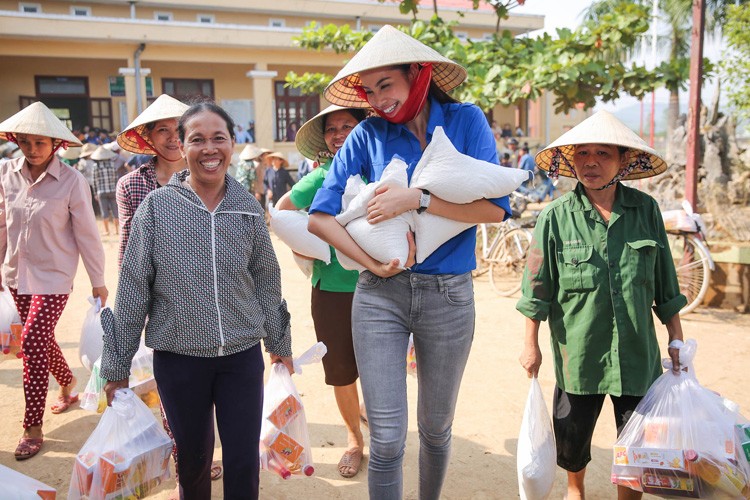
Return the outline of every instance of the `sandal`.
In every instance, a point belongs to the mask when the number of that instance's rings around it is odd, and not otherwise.
[[[14,454],[15,455],[15,459],[19,461],[28,459],[36,455],[41,449],[43,442],[43,438],[36,438],[22,437],[19,442]]]
[[[359,471],[363,456],[363,452],[361,448],[356,448],[345,451],[338,464],[338,471],[341,476],[345,478],[353,478]]]
[[[223,475],[223,468],[222,464],[217,461],[213,461],[211,465],[210,473],[210,477],[212,481],[220,479]]]
[[[79,401],[79,397],[78,393],[67,396],[60,395],[56,401],[51,407],[50,409],[53,414],[60,414],[68,410],[71,405]]]

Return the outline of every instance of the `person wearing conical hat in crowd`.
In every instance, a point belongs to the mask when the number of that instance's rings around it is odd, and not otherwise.
[[[392,261],[383,265],[365,253],[335,219],[341,208],[346,181],[351,175],[362,175],[369,181],[379,180],[385,167],[397,153],[407,164],[410,178],[436,127],[441,126],[458,151],[478,159],[498,164],[495,139],[483,112],[475,105],[459,103],[447,94],[466,79],[466,69],[391,26],[384,26],[343,68],[324,91],[328,101],[341,106],[372,107],[376,115],[357,125],[336,155],[326,178],[310,208],[309,229],[367,269],[360,276],[352,307],[353,341],[370,431],[370,453],[368,477],[370,499],[403,497],[403,458],[407,432],[406,357],[409,335],[413,332],[419,373],[418,424],[420,430],[419,498],[438,499],[447,473],[451,449],[451,430],[460,383],[472,343],[475,316],[471,272],[475,265],[476,229],[472,227],[446,242],[420,264],[415,264],[414,236],[408,233],[410,252],[407,262]],[[382,186],[369,204],[367,218],[374,225],[414,209],[416,218],[426,212],[462,222],[500,222],[511,213],[508,198],[483,199],[467,204],[452,204],[420,189]],[[419,300],[420,308],[412,308],[413,300]]]
[[[94,178],[95,162],[90,159],[91,154],[95,151],[98,146],[91,143],[84,143],[79,154],[79,160],[75,167],[77,170],[83,174],[89,184],[92,197],[92,203],[94,210],[94,212],[97,217],[101,215],[99,203],[96,198],[96,193],[94,187]]]
[[[108,297],[104,276],[105,257],[90,199],[90,192],[85,178],[77,171],[61,162],[55,152],[59,147],[80,146],[80,142],[42,102],[36,102],[0,123],[0,138],[17,143],[24,156],[0,165],[0,255],[2,259],[2,285],[10,289],[23,325],[22,341],[25,408],[23,423],[24,432],[15,451],[16,460],[29,459],[39,452],[43,444],[42,424],[47,397],[50,372],[60,386],[60,393],[51,407],[52,414],[62,413],[78,400],[76,380],[55,339],[55,327],[71,292],[80,256],[88,273],[94,298],[99,298],[103,307]]]
[[[58,150],[57,153],[60,158],[62,162],[69,166],[75,167],[79,160],[82,149],[81,147],[69,147],[64,150]]]
[[[333,387],[336,400],[347,431],[347,448],[338,464],[338,473],[348,479],[358,473],[363,456],[364,442],[360,426],[360,409],[357,385],[358,374],[352,341],[351,306],[359,272],[342,269],[332,250],[330,265],[316,259],[313,264],[312,279],[311,308],[317,340],[326,344],[328,350],[323,362],[326,384]],[[321,187],[330,168],[333,157],[343,144],[347,136],[367,114],[363,108],[347,108],[331,105],[303,125],[296,134],[295,141],[298,150],[307,158],[321,164],[304,177],[287,193],[280,198],[274,207],[280,210],[301,210],[309,207],[316,193]]]
[[[181,151],[178,126],[180,117],[188,110],[189,106],[166,94],[162,94],[149,106],[124,130],[117,137],[117,143],[125,150],[137,155],[154,155],[151,159],[117,181],[116,196],[120,227],[120,235],[118,259],[118,270],[121,266],[131,231],[132,219],[137,209],[149,193],[167,184],[174,174],[185,169],[187,165]],[[218,480],[223,474],[222,466],[215,461],[211,468],[211,479]],[[174,492],[179,492],[178,450],[175,444],[173,451],[176,472],[175,477],[177,484]],[[163,425],[170,437],[174,440],[164,409],[160,406]]]
[[[132,233],[122,265],[114,311],[107,309],[101,313],[104,341],[100,374],[107,382],[104,389],[110,404],[116,389],[128,386],[128,374],[146,322],[146,344],[153,349],[154,374],[179,452],[180,498],[205,500],[211,497],[210,467],[214,443],[214,407],[225,468],[222,495],[228,499],[258,499],[259,489],[259,448],[263,403],[263,341],[271,363],[283,363],[290,374],[294,373],[291,345],[290,315],[281,293],[281,279],[279,266],[258,201],[227,173],[235,144],[233,123],[227,112],[212,102],[205,101],[192,105],[179,120],[180,143],[188,168],[174,175],[168,185],[149,193],[133,219]]]
[[[253,188],[256,177],[256,168],[258,163],[257,159],[263,153],[260,148],[253,144],[247,144],[239,154],[239,162],[237,170],[237,181],[250,192],[254,194]]]
[[[255,170],[255,179],[253,187],[253,192],[256,198],[260,203],[265,211],[266,206],[266,190],[264,181],[265,179],[265,173],[267,169],[272,167],[269,155],[273,151],[269,149],[261,147],[261,155],[255,158],[256,169]]]
[[[177,128],[179,119],[189,106],[166,94],[162,94],[137,117],[130,125],[117,136],[117,143],[125,150],[137,155],[154,155],[149,161],[124,176],[118,181],[116,194],[120,223],[120,243],[118,263],[122,260],[129,236],[131,220],[136,210],[145,197],[156,188],[166,185],[173,174],[184,169],[186,165],[179,148],[179,138]]]
[[[675,371],[679,370],[679,348],[683,340],[679,312],[688,303],[680,290],[659,206],[653,198],[620,182],[658,175],[668,168],[662,157],[608,111],[599,111],[563,135],[536,155],[536,164],[553,178],[560,175],[578,179],[575,189],[549,204],[538,218],[523,280],[522,297],[515,307],[527,318],[525,340],[520,362],[530,377],[537,375],[542,361],[538,340],[540,321],[549,320],[556,382],[553,407],[553,417],[558,465],[567,471],[569,498],[583,498],[586,466],[590,459],[590,446],[594,427],[606,395],[613,399],[618,435],[638,403],[661,372],[660,341],[656,335],[651,308],[666,327],[668,338],[663,341]],[[618,484],[618,498],[640,498],[641,494]]]
[[[127,163],[130,158],[130,154],[124,151],[117,142],[116,139],[104,145],[105,148],[115,153],[116,157],[112,160],[118,179],[122,177],[133,170]]]
[[[278,152],[273,152],[266,155],[270,162],[271,168],[266,169],[264,175],[264,184],[266,192],[266,204],[273,204],[294,186],[295,182],[287,168],[289,164],[284,155]]]
[[[114,228],[115,234],[119,234],[119,225],[116,198],[116,193],[117,173],[113,161],[118,155],[104,146],[98,146],[90,158],[95,162],[94,179],[94,185],[96,197],[99,202],[102,214],[105,235],[110,235],[109,223],[114,221]]]

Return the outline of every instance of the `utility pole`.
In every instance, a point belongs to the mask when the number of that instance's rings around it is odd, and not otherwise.
[[[703,71],[703,50],[705,15],[705,0],[693,0],[693,19],[691,37],[690,69],[689,74],[690,82],[688,116],[688,129],[687,142],[685,198],[691,205],[695,212],[697,208],[697,193],[698,171],[700,152],[699,131],[700,121],[701,90]]]

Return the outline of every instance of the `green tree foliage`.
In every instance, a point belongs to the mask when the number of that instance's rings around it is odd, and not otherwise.
[[[453,92],[459,100],[475,103],[486,111],[498,104],[511,105],[523,99],[536,99],[546,90],[553,94],[556,111],[564,112],[582,103],[586,107],[593,106],[597,97],[609,102],[624,93],[639,97],[664,84],[664,78],[677,68],[663,65],[652,72],[635,64],[626,64],[612,56],[614,48],[622,46],[633,46],[648,27],[648,13],[646,7],[625,2],[608,12],[601,14],[596,21],[588,21],[575,30],[559,29],[557,39],[545,34],[536,38],[514,37],[507,30],[496,34],[492,40],[462,42],[453,33],[453,25],[435,16],[428,22],[417,20],[404,30],[412,36],[465,67],[469,74],[468,81]],[[372,33],[355,31],[346,26],[313,26],[306,29],[296,41],[302,47],[314,50],[332,49],[339,54],[353,54],[372,37]],[[289,73],[286,78],[287,84],[309,94],[322,93],[331,75]]]
[[[721,65],[722,71],[726,78],[726,88],[728,88],[728,97],[731,105],[742,117],[750,118],[750,10],[744,5],[731,6],[728,12],[727,21],[724,27],[724,34],[729,49],[725,53]]]

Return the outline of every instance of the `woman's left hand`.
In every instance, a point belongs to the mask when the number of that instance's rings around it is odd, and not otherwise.
[[[92,287],[92,295],[94,299],[100,298],[102,308],[105,307],[108,296],[108,291],[105,285],[101,287]]]
[[[415,209],[419,208],[419,202],[421,194],[421,190],[414,188],[406,188],[387,184],[376,188],[374,198],[368,203],[367,212],[367,220],[372,224],[378,223],[395,217],[409,210]]]
[[[270,352],[270,359],[272,364],[277,363],[283,363],[291,375],[295,373],[293,365],[293,358],[290,356],[279,356]]]

